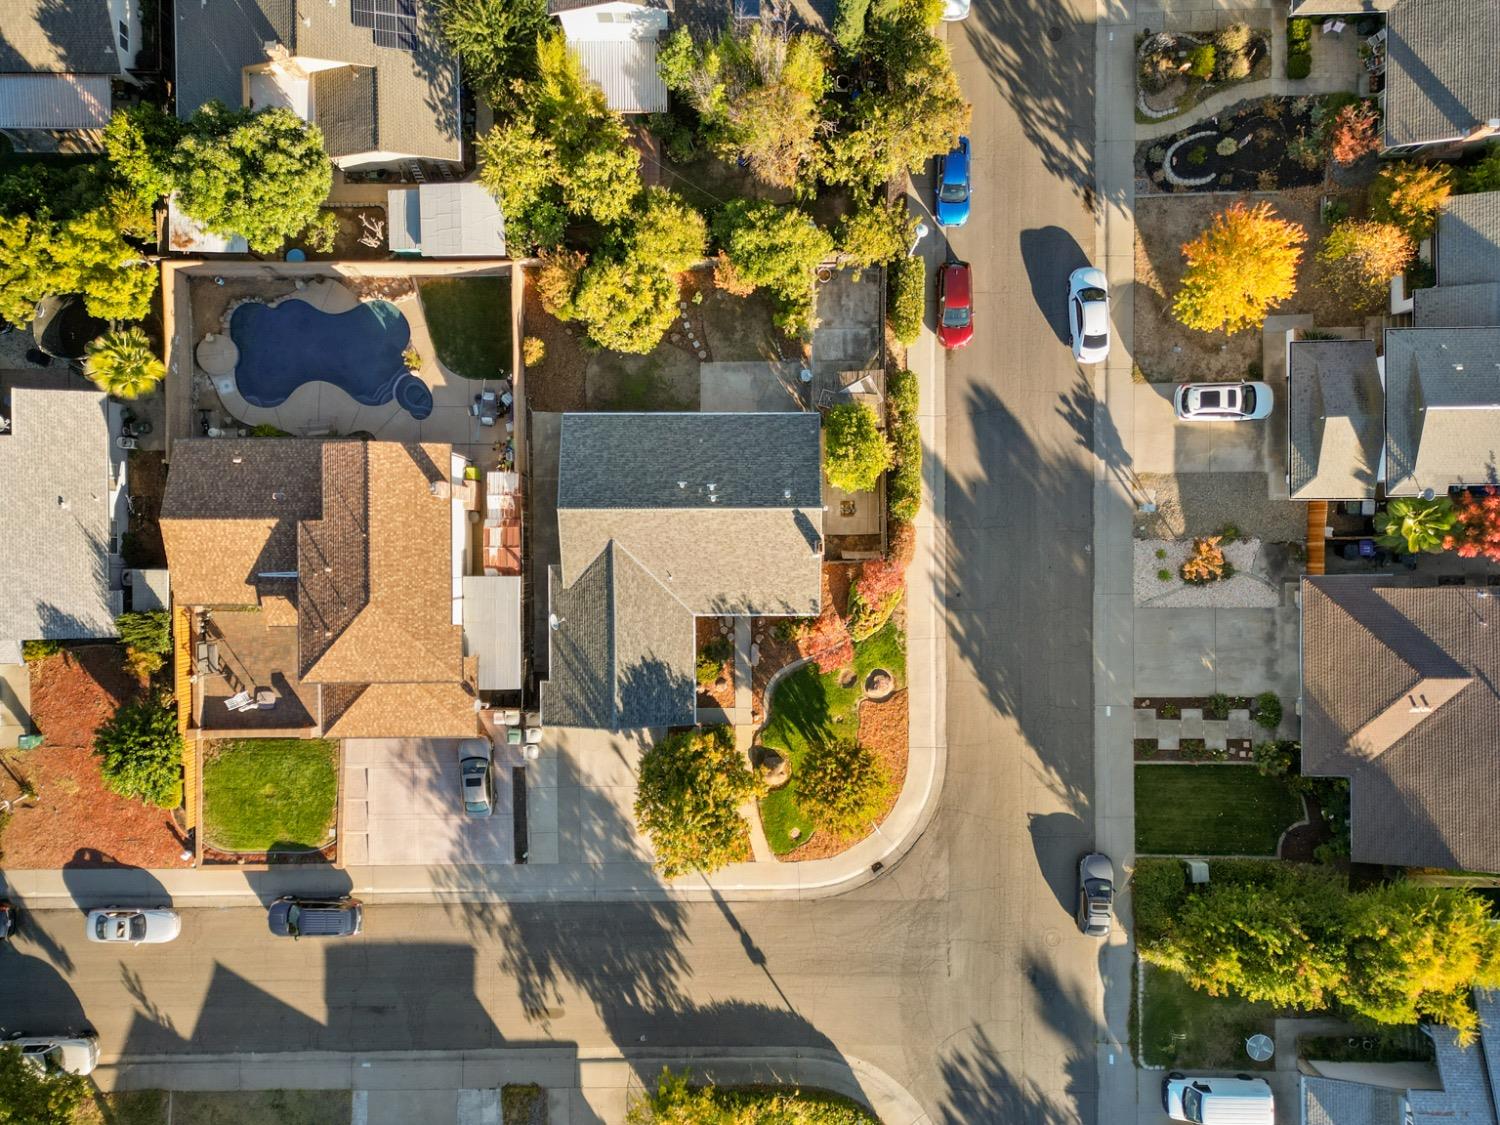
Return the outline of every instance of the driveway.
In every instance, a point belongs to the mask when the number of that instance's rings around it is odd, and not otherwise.
[[[514,862],[512,786],[508,769],[497,770],[496,813],[487,819],[464,816],[459,801],[458,739],[364,739],[345,741],[343,755],[341,854],[344,865],[509,864]]]

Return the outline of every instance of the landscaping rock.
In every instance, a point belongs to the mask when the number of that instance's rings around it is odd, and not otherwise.
[[[760,753],[760,771],[762,779],[769,789],[775,790],[785,786],[790,779],[790,763],[779,752],[762,747]]]
[[[897,688],[893,677],[889,671],[882,668],[878,668],[871,671],[865,682],[864,694],[866,699],[876,702],[882,701],[890,697]]]

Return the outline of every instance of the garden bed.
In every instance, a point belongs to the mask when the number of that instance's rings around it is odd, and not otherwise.
[[[1134,580],[1134,604],[1140,607],[1161,608],[1201,607],[1272,608],[1280,604],[1280,587],[1270,580],[1268,571],[1261,561],[1262,547],[1259,539],[1227,539],[1219,544],[1226,561],[1233,569],[1229,576],[1200,584],[1189,583],[1181,577],[1182,566],[1194,551],[1192,540],[1137,540],[1133,542]]]
[[[1275,856],[1283,832],[1305,817],[1303,803],[1282,778],[1264,776],[1255,770],[1236,765],[1141,764],[1135,767],[1136,852],[1149,855]]]
[[[1253,29],[1243,54],[1247,69],[1239,78],[1228,78],[1227,73],[1200,75],[1192,72],[1191,65],[1194,52],[1205,47],[1217,54],[1213,45],[1216,37],[1213,31],[1143,33],[1136,36],[1137,78],[1136,122],[1146,124],[1169,120],[1184,113],[1207,98],[1238,85],[1268,78],[1271,71],[1270,32],[1266,29]],[[1160,82],[1147,81],[1153,58],[1169,69],[1162,70]]]
[[[212,743],[204,748],[202,763],[204,846],[233,857],[318,854],[332,842],[338,786],[338,745],[330,740],[248,739]]]
[[[1189,125],[1170,136],[1138,144],[1136,156],[1137,174],[1162,191],[1273,191],[1322,183],[1326,159],[1312,119],[1316,98],[1267,98],[1246,102],[1217,117]]]
[[[1259,1033],[1273,1036],[1277,1010],[1270,1004],[1253,1002],[1231,995],[1215,997],[1194,988],[1178,974],[1142,961],[1139,966],[1141,975],[1138,1060],[1143,1066],[1195,1070],[1271,1070],[1275,1060],[1256,1062],[1245,1053],[1244,1044],[1249,1036]]]
[[[697,654],[700,675],[698,681],[698,707],[713,706],[728,711],[735,706],[735,672],[733,618],[701,617],[696,618]],[[705,681],[704,675],[708,666],[717,663],[719,667],[719,674],[711,680]]]

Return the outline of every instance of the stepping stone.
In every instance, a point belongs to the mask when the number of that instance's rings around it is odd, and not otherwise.
[[[1134,709],[1134,738],[1154,738],[1158,736],[1159,722],[1153,709]]]
[[[1162,751],[1180,749],[1180,740],[1179,735],[1174,732],[1170,733],[1163,732],[1158,737],[1158,749]]]
[[[1180,724],[1179,735],[1185,738],[1205,738],[1206,723],[1202,716],[1201,710],[1189,709],[1184,711]]]
[[[1204,736],[1211,744],[1216,741],[1223,747],[1229,737],[1227,721],[1205,720],[1204,725]]]
[[[1206,748],[1211,751],[1227,751],[1227,741],[1225,738],[1208,735],[1205,739]]]
[[[1254,739],[1256,727],[1249,717],[1248,711],[1231,711],[1226,727],[1228,737],[1233,738]]]

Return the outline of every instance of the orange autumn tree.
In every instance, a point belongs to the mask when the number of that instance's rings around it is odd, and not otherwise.
[[[1380,148],[1381,142],[1379,129],[1380,119],[1379,111],[1373,103],[1363,102],[1342,106],[1330,123],[1328,137],[1331,154],[1335,162],[1342,165],[1349,165]]]
[[[1437,216],[1453,191],[1453,172],[1448,165],[1395,161],[1383,166],[1369,189],[1369,208],[1371,217],[1378,221],[1392,223],[1400,227],[1415,241],[1420,241],[1432,234],[1436,226]]]
[[[1236,202],[1214,218],[1210,226],[1181,248],[1188,264],[1171,310],[1178,321],[1195,330],[1233,332],[1260,326],[1271,308],[1288,299],[1296,292],[1296,272],[1307,236],[1302,225],[1280,218],[1266,201],[1251,207]]]

